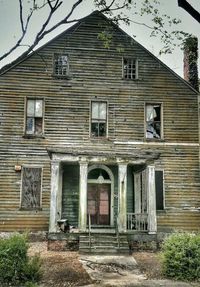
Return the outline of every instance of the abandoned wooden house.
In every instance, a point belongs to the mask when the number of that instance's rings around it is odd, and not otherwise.
[[[80,249],[86,248],[88,235],[91,249],[91,234],[108,236],[107,241],[115,241],[110,236],[117,238],[118,248],[120,248],[120,239],[128,238],[129,242],[143,238],[151,240],[170,232],[179,231],[198,231],[200,227],[200,187],[199,154],[198,99],[198,92],[188,83],[176,74],[147,50],[114,24],[110,24],[105,16],[95,11],[83,20],[77,23],[33,53],[8,68],[1,71],[0,84],[0,231],[47,231],[50,242],[73,240],[80,243]],[[105,49],[101,34],[106,33],[112,37],[109,47]]]

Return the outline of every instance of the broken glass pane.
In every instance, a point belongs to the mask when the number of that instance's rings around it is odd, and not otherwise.
[[[147,125],[146,137],[148,138],[160,138],[160,130],[159,128],[155,128],[155,123],[150,123],[148,124]],[[156,123],[157,127],[160,126],[160,123]]]
[[[28,99],[27,102],[27,116],[30,117],[34,117],[35,111],[35,100],[32,100]]]
[[[58,55],[56,56],[55,57],[55,74],[58,75],[66,76],[68,74],[69,70],[69,60],[67,55]]]
[[[98,137],[98,123],[92,123],[91,126],[91,135],[94,137]]]
[[[148,122],[154,119],[155,116],[156,118],[156,112],[153,107],[153,105],[147,105],[146,108],[146,121],[148,121]]]
[[[124,72],[124,78],[127,78],[128,76],[128,64],[126,59],[124,59],[124,68],[123,66]]]
[[[58,61],[61,66],[66,66],[68,63],[68,56],[66,55],[61,55],[60,57],[59,55],[59,60]]]
[[[161,107],[158,103],[158,105],[152,105],[148,104],[150,105],[146,105],[146,137],[149,138],[158,138],[158,140],[161,136],[161,112],[160,114]]]
[[[35,117],[42,117],[43,113],[43,100],[36,100],[35,107]]]
[[[106,123],[99,123],[99,136],[101,137],[106,136]]]
[[[34,132],[34,118],[32,118],[28,117],[26,123],[26,133],[29,134],[33,134]]]

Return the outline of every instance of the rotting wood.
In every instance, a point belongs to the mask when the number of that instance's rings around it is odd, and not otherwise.
[[[155,162],[155,166],[165,171],[165,200],[166,210],[158,214],[158,228],[169,229],[199,230],[200,217],[200,201],[199,190],[200,186],[199,169],[198,108],[196,93],[188,85],[175,76],[137,43],[119,31],[115,31],[112,44],[109,50],[104,49],[101,42],[96,39],[101,27],[97,25],[100,19],[94,17],[84,23],[76,30],[59,38],[42,48],[39,52],[45,60],[45,64],[36,53],[0,77],[0,214],[1,218],[0,231],[11,231],[27,229],[38,230],[47,230],[48,226],[50,202],[50,162],[48,151],[65,152],[70,150],[74,153],[92,155],[105,155],[105,163],[109,164],[115,162],[117,156],[128,154],[132,157],[139,158],[160,154]],[[14,166],[23,164],[30,165],[42,165],[43,171],[42,194],[42,209],[36,212],[30,211],[20,211],[21,179],[21,172],[16,172]],[[38,138],[24,138],[24,123],[25,101],[27,97],[44,98],[45,106],[44,137]],[[163,142],[146,142],[144,136],[144,104],[162,102],[163,110]],[[92,140],[89,133],[90,119],[90,104],[92,100],[108,101],[108,138],[104,140]],[[64,52],[70,55],[71,79],[59,79],[52,76],[53,70],[52,66],[54,53]],[[122,56],[138,58],[138,80],[124,81],[122,77]],[[124,47],[124,53],[117,52],[116,47],[121,42]],[[184,210],[185,205],[196,211]]]

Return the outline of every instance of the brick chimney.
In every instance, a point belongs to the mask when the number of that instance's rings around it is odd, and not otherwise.
[[[190,83],[197,91],[199,91],[198,76],[198,68],[197,64],[198,56],[198,38],[193,36],[186,39],[184,45],[184,79]]]

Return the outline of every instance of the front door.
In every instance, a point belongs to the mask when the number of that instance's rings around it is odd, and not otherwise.
[[[87,209],[88,219],[90,214],[90,216],[92,225],[110,225],[110,201],[111,185],[109,184],[88,183],[87,204]]]

